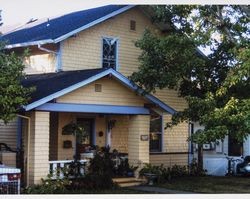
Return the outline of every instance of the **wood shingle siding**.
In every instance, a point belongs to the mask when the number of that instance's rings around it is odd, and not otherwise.
[[[149,137],[149,116],[142,115],[139,115],[135,116],[130,116],[129,125],[128,145],[128,157],[130,164],[137,166],[139,165],[143,167],[143,163],[149,163],[149,142],[147,141],[142,141],[141,139],[141,135],[148,135]]]
[[[118,63],[119,67],[118,71],[127,76],[131,75],[137,69],[139,65],[138,57],[141,53],[140,49],[135,47],[134,42],[140,38],[141,38],[146,27],[154,31],[156,30],[155,26],[151,23],[150,19],[146,17],[138,8],[134,8],[126,12],[104,22],[82,32],[78,34],[74,37],[70,38],[63,42],[62,49],[62,70],[72,70],[97,68],[101,68],[102,46],[102,37],[113,37],[118,38]],[[135,20],[137,25],[136,31],[130,31],[130,20]]]
[[[73,103],[94,104],[118,105],[137,106],[144,106],[145,100],[134,92],[122,85],[118,82],[115,80],[108,78],[103,78],[101,79],[96,81],[82,88],[76,90],[57,99],[57,102],[64,103]],[[95,92],[95,84],[101,84],[102,86],[102,92]]]
[[[65,160],[70,159],[68,160],[73,160],[73,157],[75,149],[74,142],[75,144],[75,137],[72,135],[62,135],[62,128],[67,124],[73,121],[75,121],[75,118],[76,116],[70,113],[59,113],[58,130],[58,140],[57,151],[58,149],[57,155],[57,159],[60,160]],[[66,141],[64,140],[68,140],[72,141],[72,148],[63,148],[63,141]]]
[[[47,112],[31,112],[30,116],[31,118],[31,129],[30,142],[29,167],[29,183],[32,184],[37,184],[41,182],[41,178],[42,178],[46,177],[49,171],[49,118],[50,114]]]
[[[176,153],[168,154],[164,153],[162,154],[150,154],[150,163],[154,165],[160,166],[162,163],[164,166],[165,167],[171,167],[175,165],[184,166],[188,165],[188,155],[185,153],[181,154]]]
[[[3,121],[0,121],[0,143],[5,143],[14,150],[16,150],[17,144],[17,118],[11,121],[7,124],[5,125]]]

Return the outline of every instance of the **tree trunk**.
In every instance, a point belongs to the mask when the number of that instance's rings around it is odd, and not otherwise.
[[[198,169],[200,173],[203,169],[203,146],[204,145],[200,144],[198,146]]]

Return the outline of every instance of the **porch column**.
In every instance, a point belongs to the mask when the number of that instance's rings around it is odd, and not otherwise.
[[[128,156],[129,164],[132,165],[136,166],[143,167],[143,163],[149,163],[149,115],[138,115],[134,116],[130,116],[129,124],[128,145]],[[140,139],[143,134],[144,139]],[[144,138],[148,137],[148,140]]]
[[[49,173],[49,122],[50,116],[49,112],[32,112],[30,115],[30,126],[31,128],[30,139],[28,167],[29,167],[28,176],[29,185],[35,184],[39,184],[41,182],[41,178],[46,178],[48,173]]]

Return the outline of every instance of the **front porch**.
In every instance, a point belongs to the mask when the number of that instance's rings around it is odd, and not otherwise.
[[[111,150],[115,149],[122,153],[126,154],[130,165],[138,166],[138,164],[149,163],[149,139],[150,113],[151,109],[155,111],[160,115],[167,113],[174,114],[176,111],[152,95],[148,94],[142,94],[145,92],[118,72],[112,69],[92,69],[94,70],[70,71],[64,71],[56,73],[34,75],[27,78],[23,83],[24,87],[35,86],[37,90],[33,94],[31,102],[25,107],[24,118],[27,125],[23,124],[23,140],[25,159],[26,184],[38,184],[42,178],[46,177],[50,170],[57,165],[64,164],[74,159],[75,152],[79,150],[79,156],[85,161],[84,153],[87,147],[96,145],[100,147],[109,146]],[[71,122],[83,124],[89,136],[82,142],[76,144],[76,138],[70,133],[63,132],[63,127]],[[156,133],[163,132],[160,125]],[[60,161],[58,162],[49,162],[51,161]]]
[[[85,113],[48,112],[34,111],[29,113],[30,121],[30,135],[26,134],[26,141],[25,156],[27,161],[25,166],[26,180],[26,185],[36,184],[40,183],[41,178],[45,178],[49,173],[54,175],[52,177],[63,177],[63,172],[55,172],[59,167],[63,168],[65,166],[70,164],[74,159],[76,148],[76,140],[74,135],[62,133],[62,128],[70,122],[80,122],[85,123],[87,132],[89,130],[89,137],[84,142],[77,145],[81,158],[80,162],[85,165],[89,160],[87,150],[88,146],[95,146],[102,147],[109,146],[111,151],[115,149],[124,154],[128,159],[130,165],[139,166],[149,162],[149,143],[148,139],[141,139],[142,136],[149,138],[149,115],[106,114]],[[81,170],[81,174],[85,173],[84,166]],[[113,127],[109,126],[112,121]]]

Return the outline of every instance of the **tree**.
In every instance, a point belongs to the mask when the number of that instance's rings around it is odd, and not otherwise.
[[[24,69],[23,58],[26,55],[20,56],[13,52],[9,52],[4,49],[5,43],[2,41],[0,41],[0,120],[3,120],[5,124],[14,118],[20,109],[22,105],[28,104],[29,95],[32,90],[33,89],[25,88],[20,84],[21,80],[24,76],[23,69]],[[0,25],[1,23],[1,16],[0,18]]]
[[[142,54],[139,58],[141,64],[138,71],[132,74],[131,79],[136,82],[148,92],[154,92],[156,88],[160,89],[164,88],[177,89],[180,95],[186,99],[188,104],[188,108],[181,112],[176,113],[172,118],[172,122],[167,124],[167,128],[184,121],[196,121],[205,126],[205,130],[200,130],[189,139],[199,145],[199,150],[201,155],[201,147],[203,143],[215,141],[219,139],[223,140],[227,134],[242,142],[250,132],[250,69],[249,30],[250,26],[249,19],[249,10],[247,6],[227,5],[184,6],[178,5],[167,6],[152,6],[156,14],[154,20],[168,22],[172,28],[164,34],[159,36],[146,30],[142,38],[136,42],[136,46],[142,50]],[[206,49],[208,51],[206,57],[198,48]],[[203,161],[199,161],[201,168]]]

